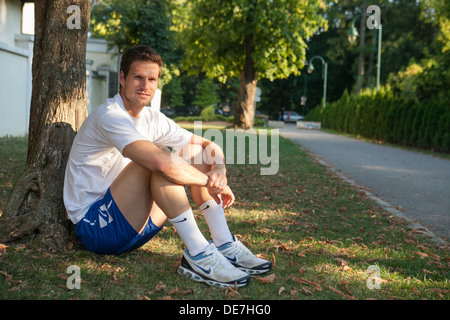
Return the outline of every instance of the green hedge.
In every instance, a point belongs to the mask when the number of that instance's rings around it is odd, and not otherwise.
[[[322,121],[322,127],[338,131],[362,136],[368,138],[409,146],[445,152],[450,152],[450,106],[445,106],[436,102],[431,102],[424,104],[419,103],[414,100],[406,100],[395,96],[389,91],[381,90],[376,93],[369,91],[364,92],[359,96],[353,96],[345,92],[340,99],[332,103],[327,104],[325,109],[319,106],[309,112],[305,119],[309,121]]]

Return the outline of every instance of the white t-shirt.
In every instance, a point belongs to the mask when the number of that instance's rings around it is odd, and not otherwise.
[[[121,97],[118,93],[114,98],[108,100],[85,119],[73,142],[65,173],[64,190],[64,202],[70,220],[75,224],[82,219],[90,206],[105,194],[107,190],[118,175],[130,161],[122,155],[124,147],[135,141],[142,140],[148,140],[156,145],[171,147],[176,150],[186,145],[192,137],[192,133],[180,127],[173,121],[160,112],[149,107],[144,107],[138,119],[133,117],[126,111]]]

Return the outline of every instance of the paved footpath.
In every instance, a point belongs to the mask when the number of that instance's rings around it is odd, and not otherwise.
[[[280,135],[293,141],[312,153],[322,162],[355,184],[370,190],[379,203],[384,204],[399,215],[408,219],[412,223],[416,224],[412,227],[423,230],[427,229],[430,235],[440,242],[450,240],[450,160],[438,158],[431,156],[387,146],[364,142],[354,139],[315,130],[297,129],[295,124],[286,124],[284,128],[280,129]]]

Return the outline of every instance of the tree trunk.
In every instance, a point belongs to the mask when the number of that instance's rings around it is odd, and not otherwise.
[[[366,20],[365,16],[362,16],[360,20],[360,39],[359,48],[360,52],[359,54],[358,73],[355,91],[358,96],[362,87],[364,75],[365,71],[364,72],[365,60],[365,42],[366,24]],[[367,8],[367,6],[365,2],[364,2],[362,6],[362,12],[365,13]]]
[[[255,109],[255,100],[257,85],[257,72],[255,69],[255,64],[251,54],[255,51],[254,44],[254,39],[253,35],[246,35],[245,40],[246,57],[245,62],[244,69],[241,73],[240,80],[240,87],[239,96],[235,113],[234,123],[236,128],[241,128],[245,130],[253,128]]]
[[[63,202],[63,187],[65,168],[73,139],[81,124],[87,115],[86,101],[86,45],[90,14],[90,0],[42,0],[35,2],[35,36],[32,71],[33,75],[29,128],[28,151],[25,171],[17,182],[0,219],[0,242],[25,241],[27,236],[32,236],[37,245],[50,249],[62,249],[68,242],[70,225]],[[74,11],[67,12],[70,5],[75,5]]]
[[[377,50],[377,33],[375,29],[374,35],[372,39],[372,49],[370,52],[368,60],[368,64],[366,80],[367,86],[373,87],[374,80],[373,82],[373,80],[374,78],[372,73],[374,64],[375,56],[375,54]]]

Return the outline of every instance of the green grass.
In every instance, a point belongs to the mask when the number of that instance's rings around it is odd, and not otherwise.
[[[33,247],[33,242],[12,245],[0,251],[0,299],[153,299],[175,299],[206,300],[212,299],[273,300],[342,300],[346,299],[415,300],[423,299],[438,300],[450,300],[449,270],[450,258],[448,246],[438,246],[422,235],[408,229],[405,222],[385,212],[363,193],[348,185],[326,168],[316,162],[296,145],[280,136],[280,168],[276,175],[260,176],[260,165],[228,165],[229,184],[236,194],[236,204],[226,212],[231,230],[254,252],[272,261],[274,269],[266,275],[254,276],[249,286],[236,290],[212,288],[180,276],[176,272],[184,247],[170,224],[151,241],[136,251],[118,256],[102,256],[85,252],[76,241],[67,251],[55,254]],[[26,139],[0,139],[0,213],[2,212],[12,185],[22,170],[26,155]],[[80,289],[68,289],[66,285],[69,275],[66,268],[74,264],[80,268],[82,281]],[[380,271],[380,288],[368,289],[368,266],[377,266]],[[207,234],[206,225],[198,209],[194,207],[194,212],[201,229]]]

